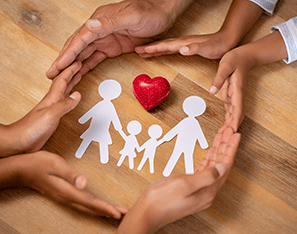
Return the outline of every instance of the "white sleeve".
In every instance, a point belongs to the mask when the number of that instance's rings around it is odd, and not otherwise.
[[[248,0],[258,5],[259,6],[268,13],[272,15],[275,8],[276,4],[279,1],[277,0]]]
[[[286,22],[282,23],[272,27],[271,30],[272,32],[278,29],[281,34],[285,43],[288,55],[288,58],[283,60],[288,64],[297,60],[297,17],[293,17],[295,18],[292,18]]]

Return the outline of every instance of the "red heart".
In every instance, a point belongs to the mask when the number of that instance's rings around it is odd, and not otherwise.
[[[152,79],[147,75],[143,74],[141,74],[134,79],[133,84],[133,92],[135,96],[142,106],[147,110],[149,110],[155,107],[161,103],[166,99],[169,94],[170,90],[170,85],[168,81],[164,78],[162,77],[156,77]]]

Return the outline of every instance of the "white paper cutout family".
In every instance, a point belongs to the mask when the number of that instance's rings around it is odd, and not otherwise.
[[[90,119],[92,119],[89,127],[80,137],[82,141],[75,155],[77,158],[81,158],[92,141],[99,142],[100,162],[105,165],[109,160],[109,152],[108,147],[112,144],[112,140],[109,131],[110,126],[112,122],[115,129],[121,135],[125,142],[124,148],[119,152],[121,156],[116,166],[121,166],[127,156],[130,170],[134,168],[134,159],[137,155],[135,149],[139,152],[144,151],[143,157],[137,169],[141,170],[148,159],[149,163],[150,173],[154,173],[154,160],[157,147],[163,143],[171,140],[176,136],[177,138],[173,152],[163,172],[163,176],[169,176],[174,168],[181,155],[184,154],[185,170],[187,174],[194,174],[193,154],[197,140],[203,150],[209,147],[199,123],[195,118],[203,114],[206,108],[206,104],[204,100],[197,96],[191,96],[185,99],[183,103],[183,110],[188,116],[181,121],[166,134],[160,141],[156,140],[162,135],[163,131],[159,125],[155,124],[150,126],[148,130],[149,139],[140,147],[136,137],[142,130],[142,126],[138,121],[134,120],[128,123],[127,130],[130,135],[126,135],[122,130],[122,126],[115,108],[111,101],[119,97],[122,91],[121,85],[116,80],[106,80],[100,83],[98,90],[99,94],[103,99],[92,108],[78,120],[80,124],[84,124]]]

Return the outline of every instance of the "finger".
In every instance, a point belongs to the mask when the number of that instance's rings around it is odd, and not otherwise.
[[[52,176],[49,181],[53,188],[54,193],[51,194],[52,198],[58,202],[66,205],[72,208],[94,215],[104,216],[109,217],[113,217],[117,219],[121,218],[121,212],[119,211],[113,206],[101,200],[91,193],[85,190],[79,189],[73,185],[63,178],[55,176]]]
[[[56,89],[56,87],[61,87],[61,84],[68,84],[76,73],[80,70],[82,66],[81,62],[77,61],[76,61],[68,67],[57,76],[54,78],[52,86],[51,86],[50,90]]]
[[[97,51],[93,53],[88,59],[84,61],[82,67],[80,71],[81,75],[83,75],[87,73],[87,72],[91,70],[98,65],[98,63],[102,62],[103,60],[107,58],[106,54],[102,52],[98,51]]]
[[[238,149],[241,137],[241,134],[237,133],[235,133],[230,137],[226,147],[222,161],[222,163],[224,163],[226,164],[228,168],[232,168],[232,166],[234,162]]]
[[[79,83],[82,77],[82,76],[81,72],[80,72],[76,74],[69,83],[65,92],[66,95],[69,96],[69,94],[73,88],[74,87]]]
[[[216,94],[222,87],[224,83],[229,76],[231,76],[234,71],[234,68],[228,64],[224,62],[220,62],[217,73],[216,74],[211,84],[209,91],[212,94]]]
[[[228,146],[229,139],[230,139],[233,134],[234,136],[234,131],[231,127],[227,127],[229,128],[226,128],[224,132],[223,131],[222,136],[218,149],[218,162],[222,162],[223,157],[224,157],[226,150],[226,149]]]
[[[51,154],[51,158],[57,159],[53,161],[58,163],[47,164],[49,165],[49,174],[53,176],[58,177],[68,182],[73,185],[79,189],[83,189],[86,187],[87,181],[86,177],[83,174],[71,167],[69,165],[66,161],[66,160],[59,156],[54,154]]]
[[[162,53],[160,52],[178,53],[180,48],[187,44],[184,40],[178,39],[167,39],[169,40],[159,41],[161,42],[154,43],[145,47],[144,50],[147,53]]]
[[[209,162],[208,166],[210,167],[214,166],[217,162],[218,152],[221,142],[223,136],[223,132],[221,132],[219,131],[216,135],[214,139],[214,140],[211,153],[209,157]]]
[[[173,54],[173,52],[161,52],[159,53],[154,53],[150,54],[146,53],[138,54],[141,58],[145,58],[158,57],[160,56]]]
[[[129,208],[128,208],[124,206],[116,206],[115,208],[121,212],[123,214],[127,214],[129,212]]]
[[[221,140],[222,134],[222,129],[226,127],[223,126],[218,132],[215,137],[214,140],[212,147],[208,151],[202,160],[199,164],[196,170],[197,171],[201,171],[205,169],[207,167],[214,166],[216,162],[217,157],[217,153],[219,145]]]
[[[58,120],[60,118],[75,108],[81,99],[81,94],[78,92],[76,91],[73,93],[68,97],[59,102],[55,103],[49,107],[50,109],[49,111],[55,115]]]
[[[207,168],[202,171],[198,171],[196,172],[192,175],[187,175],[185,178],[185,182],[186,186],[185,193],[189,196],[194,193],[203,188],[208,187],[215,183],[216,181],[220,176],[219,172],[218,171],[215,167],[209,167],[211,168]]]
[[[52,67],[48,70],[47,75],[47,76],[52,78],[56,76],[63,70],[71,64],[76,58],[78,54],[92,42],[97,38],[97,34],[90,32],[85,26],[81,28],[81,29],[72,39],[67,46],[60,54],[56,61],[54,63]]]
[[[209,162],[209,158],[211,154],[211,151],[214,149],[210,149],[203,158],[199,164],[195,171],[201,171],[205,169],[207,166],[208,168]]]
[[[91,19],[87,20],[85,24],[89,31],[95,33],[96,33],[98,38],[102,38],[110,34],[123,29],[129,30],[132,26],[134,26],[137,21],[137,16],[131,17],[127,13],[122,11],[123,12],[119,12],[116,14],[105,16],[100,17],[96,19]]]

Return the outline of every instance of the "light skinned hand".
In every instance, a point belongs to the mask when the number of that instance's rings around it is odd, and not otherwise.
[[[203,35],[193,35],[180,38],[176,38],[159,41],[151,44],[136,47],[135,52],[139,54],[141,57],[146,58],[177,53],[187,56],[195,55],[199,55],[206,58],[213,59],[219,59],[228,51],[234,46],[229,39],[229,35],[223,32],[216,32],[218,33]]]
[[[13,186],[20,186],[29,187],[39,192],[43,195],[58,203],[91,215],[113,217],[117,219],[121,218],[122,214],[126,213],[128,209],[124,207],[116,207],[108,204],[86,190],[87,180],[85,176],[71,167],[69,165],[61,156],[44,151],[40,151],[29,154],[18,155],[0,159],[1,172],[0,173],[0,189]]]
[[[8,126],[0,125],[1,135],[6,137],[0,143],[0,153],[1,157],[18,154],[24,152],[35,152],[39,150],[56,130],[62,116],[71,111],[79,102],[82,96],[77,92],[75,92],[70,95],[72,88],[80,81],[81,76],[78,72],[81,67],[81,62],[75,62],[56,77],[53,80],[49,91],[45,96],[28,114],[18,121]]]
[[[156,182],[149,187],[140,197],[131,209],[125,216],[118,230],[119,234],[128,233],[140,233],[144,234],[153,233],[165,225],[186,216],[210,207],[217,193],[226,180],[229,173],[233,165],[240,140],[240,134],[233,132],[232,128],[226,128],[221,134],[219,144],[215,148],[208,151],[208,157],[214,157],[218,158],[213,166],[207,166],[201,167],[192,175],[173,175]],[[216,153],[216,156],[211,155]]]
[[[98,7],[89,20],[76,31],[66,42],[58,57],[47,72],[47,77],[51,79],[56,76],[64,69],[69,66],[75,59],[84,63],[80,72],[83,75],[93,68],[107,57],[114,57],[124,53],[132,52],[135,46],[152,41],[148,39],[163,33],[172,26],[178,13],[171,12],[167,12],[172,4],[179,1],[167,0],[163,1],[149,0],[142,0],[136,1],[130,0],[126,0],[121,2]],[[179,11],[178,3],[175,11]],[[192,2],[192,0],[186,0],[183,2]]]

